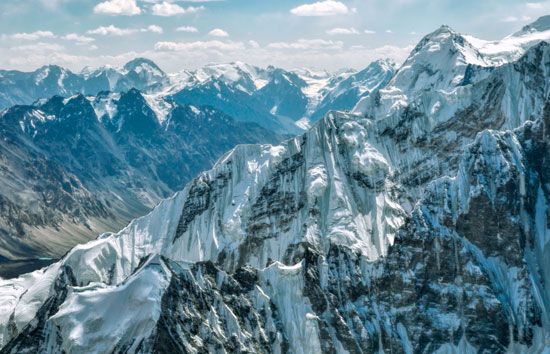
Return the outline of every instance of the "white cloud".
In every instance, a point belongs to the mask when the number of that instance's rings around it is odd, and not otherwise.
[[[28,70],[33,70],[44,64],[55,64],[63,66],[75,71],[79,71],[85,66],[111,65],[120,66],[137,57],[148,57],[169,72],[179,71],[183,68],[193,69],[203,66],[205,62],[225,63],[235,61],[241,61],[264,67],[270,65],[290,69],[298,67],[308,67],[314,69],[336,70],[342,67],[364,68],[373,60],[384,58],[390,58],[400,64],[407,56],[414,46],[403,47],[391,46],[378,47],[362,46],[343,47],[339,50],[314,50],[275,49],[264,46],[256,47],[248,42],[237,42],[213,40],[201,42],[158,42],[154,50],[120,52],[115,55],[106,55],[99,51],[94,51],[92,46],[83,47],[84,52],[76,53],[57,44],[47,43],[34,43],[23,48],[13,49],[0,46],[0,67],[9,69]]]
[[[204,10],[203,6],[196,7],[192,6],[185,8],[173,3],[166,1],[161,2],[163,3],[159,3],[152,6],[152,14],[158,16],[163,16],[165,17],[186,14],[195,13],[199,11]]]
[[[45,38],[56,38],[56,36],[50,31],[37,31],[28,33],[27,32],[17,33],[10,35],[2,35],[3,40],[4,39],[26,40],[37,40]]]
[[[222,2],[227,0],[139,0],[145,3],[154,4],[165,2],[167,2],[172,3],[178,1],[189,3],[201,3],[218,2]]]
[[[526,21],[530,21],[532,17],[528,16],[524,16],[526,15],[518,17],[514,16],[508,16],[502,19],[501,22],[506,22],[510,23],[513,22]]]
[[[238,50],[242,50],[245,48],[244,43],[240,42],[224,42],[216,40],[206,41],[182,42],[157,42],[155,45],[155,50],[160,51],[175,51],[198,50],[220,50],[227,51]]]
[[[10,48],[11,50],[27,52],[36,53],[42,53],[54,51],[61,51],[65,49],[65,47],[61,45],[53,43],[48,43],[38,42],[38,43],[22,45],[21,46],[17,46]]]
[[[548,3],[545,4],[544,2],[527,2],[526,4],[526,8],[530,10],[544,10],[546,5],[547,7],[548,5]]]
[[[505,7],[506,11],[503,13],[494,15],[496,19],[500,22],[507,23],[526,22],[530,22],[542,16],[550,13],[550,0],[546,0],[542,1],[531,1],[523,3],[513,7]]]
[[[359,34],[359,33],[355,28],[351,27],[352,28],[334,28],[326,31],[327,34],[332,35],[348,35]]]
[[[318,39],[300,39],[294,42],[277,42],[268,44],[268,48],[277,49],[282,49],[305,50],[338,50],[343,48],[343,41],[337,41]]]
[[[260,48],[260,46],[258,42],[253,40],[249,40],[248,43],[250,47],[255,48]]]
[[[95,39],[94,38],[85,36],[79,35],[75,33],[71,33],[62,37],[62,39],[63,39],[76,42],[82,44],[89,43],[95,41]]]
[[[384,31],[386,32],[385,33],[391,34],[394,32],[392,30],[388,29]]]
[[[359,48],[362,50],[369,51],[370,53],[369,57],[374,56],[379,59],[384,58],[388,58],[393,59],[397,62],[403,62],[406,58],[415,47],[412,45],[401,47],[396,46],[392,45],[384,45],[384,46],[373,48]]]
[[[216,37],[228,37],[229,35],[227,32],[219,28],[216,28],[212,30],[208,33],[208,35]]]
[[[163,29],[159,26],[155,25],[151,25],[146,28],[137,29],[135,28],[120,28],[113,25],[107,26],[101,26],[95,29],[87,31],[87,34],[107,36],[123,36],[130,35],[136,33],[140,33],[138,32],[144,33],[148,32],[160,34],[163,33]]]
[[[123,15],[130,16],[137,15],[141,14],[141,8],[136,4],[136,0],[108,0],[97,4],[94,8],[93,12],[97,14],[118,15]]]
[[[366,29],[368,30],[364,30],[364,33],[367,34],[375,34],[376,32],[377,31],[370,30]]]
[[[157,25],[150,25],[147,27],[147,31],[150,32],[160,34],[164,33],[163,32],[163,28]],[[142,28],[141,32],[145,32]]]
[[[96,55],[92,56],[86,55],[70,54],[66,52],[64,47],[57,44],[45,43],[36,43],[39,45],[31,45],[12,48],[0,48],[0,66],[25,70],[33,70],[40,66],[50,64],[54,64],[69,68],[74,71],[79,71],[85,66],[96,66],[100,63],[107,63],[115,65],[121,65],[136,57],[145,57],[147,53],[142,53],[130,52],[114,56],[104,55]]]
[[[138,30],[134,29],[124,28],[120,28],[113,25],[108,25],[110,26],[101,26],[95,29],[87,31],[88,34],[107,36],[108,35],[116,36],[120,36],[129,35],[138,32]]]
[[[329,0],[320,1],[310,4],[304,4],[294,8],[290,10],[291,14],[299,16],[328,16],[346,14],[350,12],[346,5],[339,1]]]
[[[192,26],[183,26],[176,28],[176,31],[179,32],[196,33],[198,32],[198,29]]]
[[[508,16],[504,18],[500,21],[503,22],[516,22],[520,20],[515,16]]]

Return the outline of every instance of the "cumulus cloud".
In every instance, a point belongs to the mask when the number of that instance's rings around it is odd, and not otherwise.
[[[157,25],[151,25],[146,28],[146,31],[144,31],[144,29],[139,30],[142,32],[150,32],[160,34],[164,33],[163,32],[163,28]]]
[[[216,37],[228,37],[229,35],[227,32],[219,28],[216,28],[212,30],[208,33],[208,35]]]
[[[531,19],[531,17],[527,16],[523,15],[525,16],[516,17],[518,16],[508,16],[502,19],[501,21],[504,22],[513,22],[526,21],[530,21]]]
[[[20,51],[34,53],[42,53],[54,51],[61,51],[65,49],[65,47],[59,44],[38,42],[31,45],[29,44],[18,46],[16,46],[9,49],[16,51]]]
[[[201,3],[218,2],[222,2],[227,0],[141,0],[142,2],[147,3],[154,4],[158,3],[167,2],[174,3],[172,2],[179,1],[189,3]]]
[[[543,2],[527,2],[525,5],[527,9],[532,10],[546,10],[549,8],[550,4],[550,2],[546,2],[542,1]]]
[[[367,34],[375,34],[376,32],[377,31],[370,30],[366,29],[368,30],[364,30],[364,33]]]
[[[359,33],[355,28],[351,27],[352,28],[334,28],[326,31],[327,34],[332,35],[350,35],[359,34]]]
[[[123,52],[113,55],[105,55],[98,51],[93,51],[93,46],[86,46],[87,54],[76,53],[57,44],[35,42],[29,45],[13,49],[0,46],[0,67],[12,69],[27,70],[32,70],[44,64],[56,64],[77,71],[88,65],[95,66],[107,64],[119,66],[137,57],[145,57],[149,58],[168,71],[173,72],[186,68],[197,68],[208,62],[225,63],[235,61],[241,61],[260,66],[272,65],[289,69],[297,67],[309,67],[315,69],[324,69],[335,70],[344,67],[364,68],[373,60],[384,58],[390,58],[401,64],[410,52],[414,46],[403,47],[391,46],[376,47],[362,46],[345,46],[338,50],[323,50],[309,49],[297,50],[292,46],[288,49],[280,49],[257,45],[258,43],[211,40],[209,41],[183,42],[158,42],[152,50]]]
[[[152,6],[152,14],[158,16],[162,16],[166,17],[179,15],[186,14],[195,13],[199,11],[204,10],[203,6],[196,7],[192,6],[185,8],[173,3],[167,1],[163,1]]]
[[[148,32],[160,34],[163,33],[163,29],[159,26],[155,25],[151,25],[146,28],[120,28],[113,25],[107,26],[101,26],[95,29],[87,31],[87,34],[107,36],[123,36],[130,35],[136,33],[143,33]]]
[[[294,42],[276,42],[268,44],[268,48],[277,49],[282,49],[305,50],[338,50],[343,48],[343,41],[337,41],[318,39],[300,39]]]
[[[253,40],[249,40],[248,43],[250,47],[255,48],[260,48],[260,46],[258,42]]]
[[[95,41],[95,39],[91,37],[84,36],[74,33],[70,33],[66,35],[61,38],[70,41],[72,41],[77,43],[84,44],[89,43]]]
[[[296,7],[290,10],[290,13],[297,16],[329,16],[346,14],[350,12],[347,6],[343,3],[339,1],[330,0],[326,0],[308,4],[304,4]]]
[[[175,31],[179,32],[196,33],[198,32],[198,29],[192,26],[181,26],[175,29],[177,30]]]
[[[53,32],[49,31],[34,31],[36,32],[32,32],[26,33],[28,32],[17,33],[10,35],[2,35],[3,40],[4,39],[25,40],[27,40],[32,41],[47,38],[56,38],[56,37]]]
[[[538,18],[543,15],[550,13],[550,0],[544,0],[540,1],[529,1],[513,6],[508,6],[501,9],[501,12],[495,12],[492,17],[497,21],[503,23],[513,23],[530,22]]]
[[[215,40],[209,41],[180,42],[157,42],[155,45],[155,50],[160,51],[176,51],[199,50],[221,50],[225,51],[236,50],[241,50],[245,48],[244,43],[240,42],[226,42]]]
[[[124,28],[120,28],[113,25],[108,25],[110,26],[101,26],[95,29],[87,31],[88,34],[97,35],[108,36],[106,35],[119,36],[129,35],[137,32],[138,30],[134,29]]]
[[[108,0],[97,4],[94,8],[93,12],[97,14],[118,15],[122,15],[129,16],[138,15],[142,12],[139,6],[137,5],[136,0]]]
[[[413,44],[404,47],[400,47],[392,45],[385,45],[383,46],[369,49],[365,48],[361,48],[361,51],[369,51],[369,57],[376,57],[377,59],[384,58],[389,58],[394,60],[399,63],[405,60],[406,58],[414,48]],[[351,48],[352,50],[355,48]]]
[[[40,66],[48,64],[56,64],[77,71],[81,70],[84,66],[96,66],[100,63],[108,63],[114,65],[122,65],[132,59],[139,57],[145,57],[147,53],[128,52],[113,56],[109,55],[87,55],[68,53],[64,47],[58,44],[46,43],[35,43],[37,44],[23,46],[12,48],[0,48],[0,67],[4,67],[23,70],[33,70]],[[93,49],[93,47],[85,47],[88,49]]]

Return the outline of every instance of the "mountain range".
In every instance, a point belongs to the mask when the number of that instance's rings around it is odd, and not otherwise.
[[[84,69],[79,75],[57,66],[45,66],[31,73],[15,72],[0,72],[0,91],[5,99],[0,104],[19,103],[0,112],[0,127],[5,140],[0,143],[3,168],[0,219],[0,274],[7,275],[3,268],[12,266],[6,261],[29,261],[33,263],[39,258],[57,259],[75,245],[86,241],[100,233],[120,229],[132,219],[146,213],[162,199],[181,189],[199,172],[210,167],[222,153],[238,144],[255,143],[275,143],[299,133],[328,109],[351,109],[359,98],[367,96],[374,89],[387,83],[394,71],[394,64],[386,59],[374,62],[361,72],[349,71],[332,75],[326,72],[316,73],[303,70],[295,73],[272,67],[264,69],[241,63],[208,65],[198,70],[167,74],[149,59],[137,58],[121,68],[104,67]]]
[[[278,144],[239,145],[223,155],[211,169],[197,175],[184,189],[159,203],[149,214],[134,220],[117,233],[104,233],[94,241],[76,246],[55,264],[14,279],[0,281],[0,352],[95,353],[253,352],[258,353],[547,353],[550,346],[550,15],[499,41],[486,41],[458,33],[446,25],[425,36],[393,75],[359,100],[351,112],[331,111],[302,134]],[[132,130],[132,136],[149,129],[146,119],[133,119],[133,129],[125,125],[138,112],[102,120],[113,132]],[[346,88],[357,87],[352,77],[338,81]],[[239,92],[254,89],[237,79]],[[298,105],[291,104],[285,111],[287,119]],[[167,96],[179,105],[177,94]]]
[[[238,62],[227,64],[210,64],[196,70],[186,70],[173,74],[166,74],[153,61],[143,58],[136,58],[120,68],[109,67],[87,68],[76,74],[67,69],[52,65],[42,67],[33,72],[25,72],[0,70],[0,109],[19,104],[31,104],[38,100],[56,95],[67,97],[75,94],[94,95],[104,91],[120,93],[135,88],[146,93],[173,100],[181,104],[209,105],[228,114],[241,121],[252,121],[279,133],[297,134],[331,109],[351,109],[359,99],[375,89],[385,85],[395,70],[395,64],[387,59],[374,62],[362,71],[346,70],[340,73],[314,72],[307,70],[289,71],[271,66],[264,69]]]

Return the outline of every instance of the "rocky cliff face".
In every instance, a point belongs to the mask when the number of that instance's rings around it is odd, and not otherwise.
[[[134,221],[117,234],[105,234],[93,242],[75,247],[59,263],[13,280],[0,281],[0,340],[3,352],[120,352],[143,353],[171,352],[362,353],[388,352],[409,353],[540,353],[548,350],[550,331],[549,313],[550,199],[550,106],[548,86],[550,70],[548,42],[521,47],[522,55],[485,56],[482,49],[445,26],[423,39],[386,88],[374,92],[358,104],[353,114],[332,112],[306,133],[279,146],[263,145],[238,146],[222,157],[212,169],[197,176],[185,189],[159,204],[150,214]]]

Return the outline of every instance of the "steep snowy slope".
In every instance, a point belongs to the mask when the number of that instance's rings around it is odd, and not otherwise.
[[[301,243],[328,250],[333,244],[347,248],[368,260],[375,260],[385,253],[392,242],[397,229],[404,221],[404,214],[392,195],[391,171],[384,158],[364,141],[364,128],[351,117],[340,115],[329,115],[326,120],[302,136],[289,141],[282,146],[256,145],[239,146],[221,158],[211,171],[201,174],[182,191],[159,205],[151,214],[135,221],[118,234],[106,235],[94,242],[76,247],[58,264],[52,266],[44,273],[36,272],[34,277],[51,277],[50,272],[66,271],[68,283],[59,285],[65,287],[70,284],[81,286],[85,298],[104,287],[114,303],[118,293],[124,297],[126,284],[134,281],[127,277],[134,273],[137,280],[149,263],[145,260],[154,253],[163,257],[155,259],[166,269],[166,259],[186,263],[213,261],[224,271],[232,273],[246,265],[253,273],[267,266],[260,276],[273,281],[272,288],[259,289],[257,296],[268,294],[285,291],[288,276],[302,272],[299,265],[289,269],[274,261],[286,263],[301,252]],[[129,346],[138,344],[116,342],[119,336],[108,339],[100,335],[101,341],[76,338],[73,344],[54,343],[65,346],[66,350],[109,351],[120,345]],[[309,305],[307,299],[289,293],[305,305],[304,312],[280,321],[289,325],[294,321],[303,321]],[[57,309],[47,311],[55,314],[73,335],[84,335],[87,331],[75,330]],[[82,306],[71,306],[68,302],[86,300],[63,298],[55,303],[66,303],[67,317],[80,316],[72,311]],[[167,287],[155,282],[151,285],[162,297]],[[162,277],[170,279],[171,271],[163,270]],[[133,337],[123,328],[125,341]],[[42,303],[24,305],[27,310]],[[105,297],[98,295],[97,301],[104,303]],[[298,348],[301,342],[295,342],[291,347]],[[273,301],[291,301],[275,297]],[[19,329],[23,321],[13,324]],[[225,310],[228,317],[232,310]],[[87,307],[83,316],[90,311]]]
[[[3,138],[0,144],[2,175],[0,226],[1,255],[8,258],[59,257],[74,245],[88,240],[99,232],[119,229],[132,219],[147,212],[163,198],[182,188],[196,173],[208,167],[224,152],[240,143],[274,142],[278,139],[276,135],[253,124],[240,123],[210,107],[184,106],[133,90],[121,94],[103,93],[95,97],[73,96],[65,99],[58,96],[40,102],[33,106],[17,106],[4,111],[0,118],[0,128]]]
[[[178,352],[355,353],[541,353],[550,350],[550,263],[550,188],[550,44],[533,42],[519,59],[494,65],[473,45],[446,26],[424,38],[385,88],[375,91],[356,106],[355,113],[331,112],[304,134],[279,145],[246,145],[236,147],[170,199],[162,201],[151,213],[130,223],[124,230],[74,248],[56,264],[17,279],[0,281],[0,343],[3,353],[38,352],[88,352],[171,353]]]
[[[317,92],[319,96],[317,104],[310,107],[313,112],[309,114],[310,120],[315,122],[326,114],[329,110],[350,110],[358,102],[360,98],[368,96],[372,92],[386,86],[396,71],[396,64],[388,59],[376,60],[364,69],[358,72],[347,72],[337,76],[330,78],[328,83]]]
[[[131,223],[126,229],[73,249],[61,262],[16,280],[0,282],[4,352],[100,352],[120,350],[124,352],[249,351],[263,352],[380,351],[475,352],[480,349],[496,352],[540,352],[549,336],[547,266],[549,253],[546,225],[549,148],[547,130],[550,119],[550,108],[544,118],[513,133],[482,132],[463,154],[457,177],[434,180],[406,223],[403,212],[391,194],[392,187],[384,159],[360,139],[365,130],[351,116],[330,116],[307,134],[280,147],[243,145],[221,159],[214,169],[198,177],[184,191],[161,203],[152,213]],[[378,187],[367,187],[364,180],[378,182]],[[300,190],[306,190],[302,204],[298,201]],[[332,144],[342,138],[341,150]],[[326,179],[316,172],[326,168]],[[352,151],[357,159],[348,160]]]

